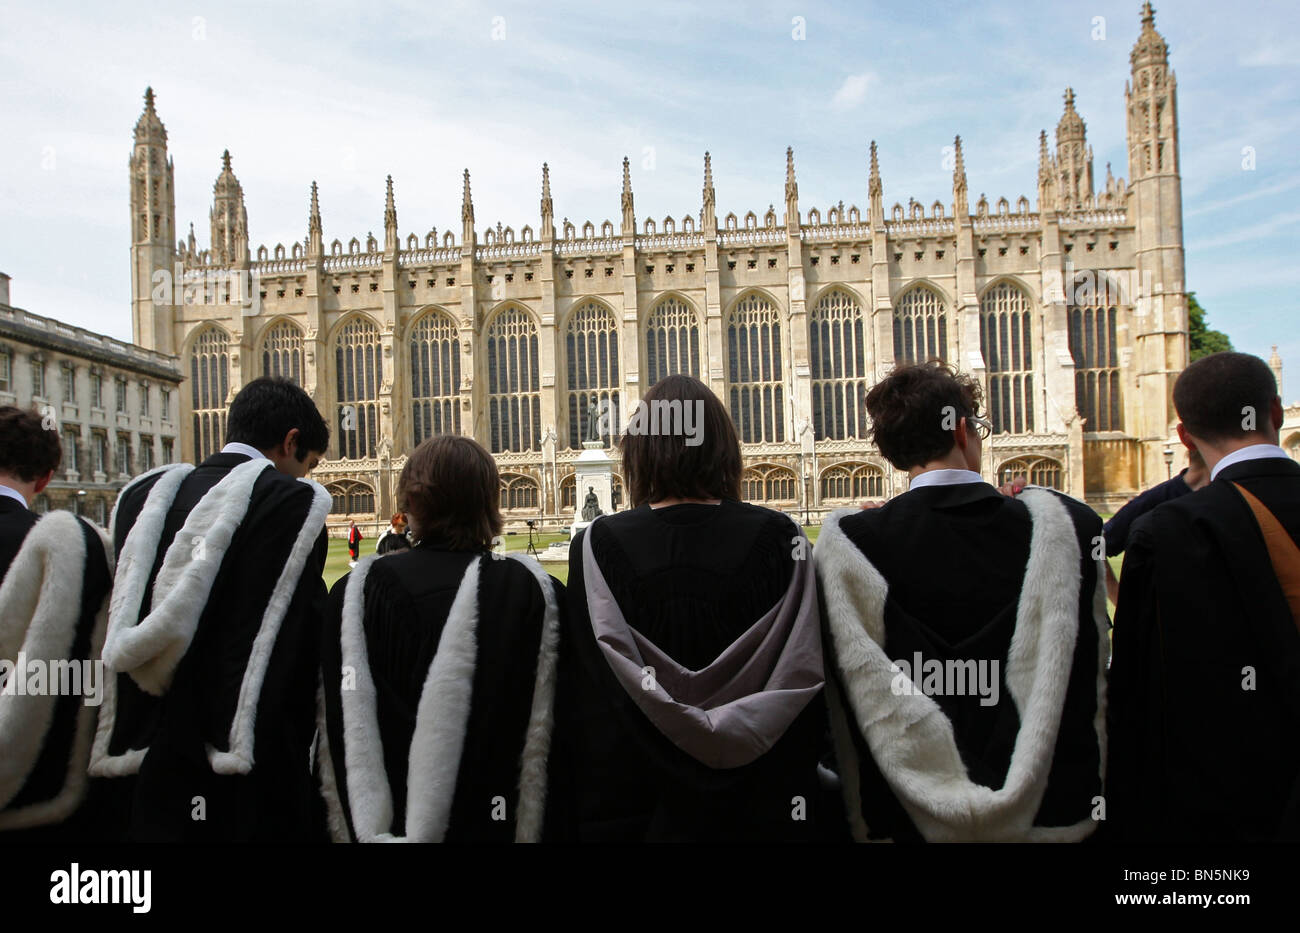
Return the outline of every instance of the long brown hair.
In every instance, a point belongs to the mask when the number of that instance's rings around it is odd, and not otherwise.
[[[698,499],[739,498],[742,463],[736,429],[721,402],[703,382],[686,374],[667,375],[647,391],[620,441],[624,473],[632,506],[673,498]],[[690,424],[695,433],[684,430]]]

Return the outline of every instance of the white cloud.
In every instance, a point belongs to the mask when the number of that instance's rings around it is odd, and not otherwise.
[[[831,108],[842,111],[852,109],[861,103],[866,97],[869,88],[875,81],[874,75],[867,73],[851,75],[846,77],[832,98],[831,103]]]

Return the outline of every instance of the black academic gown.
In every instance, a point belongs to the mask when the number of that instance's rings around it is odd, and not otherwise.
[[[885,610],[886,656],[911,662],[919,651],[923,658],[998,661],[1003,674],[1016,621],[1018,603],[1030,551],[1031,521],[1026,505],[983,482],[924,486],[841,520],[842,531],[889,583]],[[1098,625],[1094,606],[1097,578],[1093,541],[1103,530],[1099,516],[1083,503],[1052,490],[1071,516],[1079,546],[1078,632],[1053,761],[1035,826],[1068,826],[1088,819],[1102,785],[1095,721],[1100,658]],[[984,706],[980,695],[936,695],[932,697],[951,722],[957,749],[971,781],[996,790],[1004,785],[1020,725],[1016,706],[1004,681],[995,705]],[[897,842],[922,842],[922,836],[884,778],[859,728],[849,727],[859,766],[861,809],[872,838],[891,838]],[[843,696],[841,672],[834,673]],[[827,638],[828,659],[834,646]]]
[[[17,554],[26,535],[36,523],[39,517],[11,496],[0,496],[0,580]]]
[[[78,717],[84,705],[83,696],[71,695],[59,698],[41,753],[21,790],[10,802],[7,809],[15,810],[54,799],[66,785],[69,759],[73,752]],[[97,615],[111,587],[111,578],[102,538],[83,520],[78,520],[86,557],[81,585],[79,617],[68,660],[92,659],[92,639]],[[37,524],[39,517],[8,496],[0,497],[0,581],[4,577],[31,529]],[[0,845],[54,844],[80,840],[85,834],[87,814],[83,807],[63,821],[33,828],[0,832]],[[32,581],[32,586],[41,587],[41,581]]]
[[[1300,541],[1300,465],[1286,458],[1265,458],[1232,464],[1201,490],[1158,507],[1134,525],[1121,576],[1110,678],[1110,736],[1109,827],[1119,841],[1184,843],[1300,841],[1300,638],[1277,582],[1254,515],[1230,482],[1239,482],[1271,511],[1293,539]]]
[[[364,582],[363,622],[370,673],[375,683],[383,763],[392,798],[393,818],[389,833],[406,836],[407,774],[418,705],[454,599],[471,560],[481,556],[477,609],[476,652],[464,741],[445,842],[514,842],[520,790],[520,762],[533,703],[546,601],[537,579],[517,559],[495,559],[486,551],[453,550],[446,542],[425,539],[416,547],[373,561]],[[348,796],[347,750],[344,742],[341,692],[343,681],[340,643],[344,598],[352,573],[341,578],[331,590],[321,652],[324,709],[338,805],[350,841],[356,838]],[[563,585],[550,578],[558,609],[562,610]]]
[[[552,762],[554,804],[570,840],[595,843],[678,842],[816,842],[847,838],[837,794],[818,777],[818,764],[831,757],[825,700],[820,691],[768,751],[749,764],[729,769],[711,769],[676,746],[650,722],[614,675],[597,644],[588,612],[582,558],[584,537],[591,533],[593,553],[627,623],[688,670],[705,668],[784,596],[794,571],[795,527],[788,517],[768,509],[728,499],[717,505],[687,503],[653,510],[646,506],[608,516],[576,535],[570,546],[567,617],[561,644],[560,687]]]
[[[249,653],[268,601],[313,500],[311,487],[269,468],[256,479],[247,513],[234,535],[212,587],[189,650],[177,666],[170,689],[159,699],[144,693],[128,675],[119,675],[117,720],[109,750],[114,755],[131,748],[150,748],[137,776],[95,779],[98,827],[103,836],[141,841],[320,841],[324,835],[324,817],[310,767],[320,630],[327,595],[322,576],[327,547],[324,528],[305,564],[270,657],[257,710],[253,770],[245,775],[215,775],[207,758],[206,745],[225,748]],[[153,582],[161,568],[167,548],[201,497],[248,457],[221,453],[209,457],[185,478],[168,513],[140,615],[148,613]],[[114,543],[119,553],[156,479],[130,488],[118,504]],[[206,819],[195,819],[198,796],[203,798]]]

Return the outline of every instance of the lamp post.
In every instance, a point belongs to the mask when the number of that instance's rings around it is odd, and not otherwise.
[[[1172,478],[1172,464],[1174,457],[1174,451],[1170,445],[1166,445],[1163,452],[1163,456],[1167,472],[1167,480]]]

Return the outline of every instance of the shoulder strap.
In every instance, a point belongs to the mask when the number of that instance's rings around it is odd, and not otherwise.
[[[1273,513],[1255,496],[1239,483],[1232,482],[1253,513],[1264,539],[1274,572],[1290,610],[1294,624],[1300,629],[1300,549]]]

